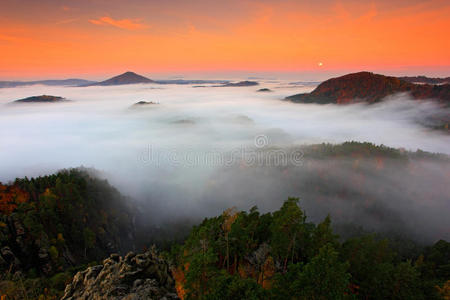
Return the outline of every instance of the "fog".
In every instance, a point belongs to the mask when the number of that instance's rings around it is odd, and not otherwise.
[[[0,89],[0,181],[8,182],[17,177],[45,175],[63,168],[83,166],[96,168],[123,193],[140,201],[150,212],[148,218],[156,222],[185,217],[201,217],[219,214],[224,208],[235,206],[244,210],[258,204],[262,211],[277,209],[288,196],[300,197],[307,214],[314,221],[318,221],[329,213],[338,220],[358,223],[375,229],[385,226],[404,227],[426,240],[450,237],[448,217],[450,193],[449,186],[450,166],[449,162],[417,161],[414,165],[417,173],[403,174],[410,166],[398,167],[395,162],[385,162],[387,175],[373,174],[364,177],[365,184],[361,186],[350,184],[355,171],[346,161],[336,160],[330,170],[330,161],[316,160],[305,155],[296,164],[287,166],[242,164],[242,159],[234,159],[233,154],[256,150],[279,149],[287,152],[303,145],[351,141],[368,142],[414,151],[419,149],[450,154],[450,135],[424,128],[431,116],[449,112],[431,102],[409,100],[407,95],[397,95],[380,104],[372,105],[357,104],[344,106],[330,105],[296,104],[281,100],[286,96],[315,89],[313,85],[276,80],[260,81],[260,87],[208,87],[196,88],[190,85],[160,85],[154,84],[107,87],[60,87],[38,86]],[[318,175],[319,169],[324,171],[335,185],[358,194],[349,201],[348,197],[328,192],[316,192],[307,183],[310,178]],[[13,100],[41,94],[61,96],[73,101],[64,103],[10,105]],[[375,208],[358,204],[355,199],[375,202],[384,217],[378,218],[368,211]],[[361,160],[361,168],[370,173],[371,161]],[[131,106],[138,101],[152,101],[159,104],[141,106]],[[274,92],[264,93],[256,92],[260,88],[270,88]],[[223,160],[231,155],[233,160],[225,165]],[[286,180],[286,167],[290,174]]]

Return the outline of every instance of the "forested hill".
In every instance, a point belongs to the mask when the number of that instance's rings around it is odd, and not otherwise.
[[[0,185],[0,268],[2,280],[13,280],[13,274],[25,274],[31,281],[25,280],[25,284],[34,285],[26,288],[37,293],[42,292],[45,286],[48,291],[53,287],[61,289],[73,274],[65,271],[88,262],[105,258],[111,253],[132,250],[134,243],[134,228],[132,220],[133,212],[127,200],[115,189],[106,182],[90,175],[88,170],[72,169],[58,172],[57,174],[43,177],[18,179],[10,185]],[[42,277],[55,279],[46,285],[38,279]]]
[[[248,212],[231,209],[227,210],[220,216],[206,219],[198,226],[194,227],[184,244],[173,249],[171,257],[177,267],[174,272],[178,294],[183,299],[442,299],[448,299],[450,284],[450,243],[442,240],[427,248],[419,255],[411,253],[399,257],[388,241],[372,235],[364,235],[341,242],[333,232],[329,216],[317,225],[308,222],[304,212],[300,207],[298,199],[289,198],[279,210],[272,213],[260,214],[255,206]]]
[[[398,78],[367,72],[358,72],[327,80],[323,82],[314,90],[310,93],[298,94],[287,97],[286,100],[302,103],[316,103],[323,104],[336,103],[341,104],[345,103],[366,102],[370,103],[377,102],[390,95],[398,93],[409,93],[412,98],[417,99],[434,99],[448,105],[450,102],[450,84],[435,85],[423,84],[415,84]]]

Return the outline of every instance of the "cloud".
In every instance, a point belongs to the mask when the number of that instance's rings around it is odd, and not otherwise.
[[[78,18],[70,18],[72,19],[67,19],[56,22],[55,25],[67,24],[72,23],[80,19]]]
[[[123,29],[131,30],[135,30],[147,28],[148,26],[142,23],[140,19],[125,19],[117,20],[110,17],[105,16],[98,19],[93,19],[89,20],[90,23],[103,26],[108,25]]]
[[[61,7],[62,10],[67,12],[68,11],[72,11],[73,9],[74,8],[64,5]]]

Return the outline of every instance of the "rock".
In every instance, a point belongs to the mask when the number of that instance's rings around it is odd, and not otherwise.
[[[272,90],[268,88],[262,88],[258,90],[256,91],[258,92],[272,92]]]
[[[40,268],[43,273],[47,275],[50,275],[52,272],[52,267],[49,254],[47,249],[42,247],[42,248],[39,249],[38,254],[40,264]]]
[[[13,217],[13,222],[16,233],[17,236],[21,236],[25,234],[25,230],[23,226],[18,219],[14,218]]]
[[[110,255],[110,259],[115,260],[113,261],[119,262],[121,258],[119,254],[115,253],[114,253]]]
[[[0,254],[2,258],[2,262],[4,265],[13,266],[14,270],[16,270],[20,269],[21,264],[19,260],[15,255],[11,249],[10,247],[6,246],[2,248],[1,247]]]
[[[127,263],[131,263],[131,259],[137,255],[133,252],[129,252],[125,257],[126,258],[124,258]]]
[[[137,254],[130,252],[123,258],[116,254],[111,254],[108,258],[104,260],[102,265],[94,266],[76,274],[71,283],[67,285],[62,299],[72,300],[77,299],[110,299],[114,300],[165,299],[179,299],[176,293],[175,286],[175,282],[170,272],[168,264],[153,251],[148,251],[142,254]]]

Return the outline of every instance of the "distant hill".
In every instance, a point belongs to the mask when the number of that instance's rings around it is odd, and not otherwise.
[[[149,101],[151,102],[145,101],[140,101],[132,105],[153,105],[158,103],[151,101]]]
[[[86,85],[95,83],[96,82],[82,79],[65,79],[63,80],[53,80],[31,81],[0,81],[0,88],[10,88],[23,86],[36,85],[62,86],[75,86]]]
[[[221,83],[220,85],[206,86],[202,86],[196,85],[198,86],[192,86],[197,88],[204,87],[240,87],[255,86],[259,85],[259,83],[254,81],[243,81],[235,82],[221,81],[223,82],[218,82],[216,83]],[[207,82],[202,82],[205,83]]]
[[[131,109],[144,108],[152,107],[155,106],[159,105],[159,103],[151,101],[139,101],[130,106]]]
[[[13,102],[16,103],[50,103],[65,102],[70,101],[62,97],[56,96],[46,95],[42,95],[40,96],[34,96],[26,98],[20,99]]]
[[[259,85],[259,83],[254,81],[239,81],[241,82],[233,83],[226,83],[223,85],[221,86],[228,87],[237,87],[254,86]]]
[[[168,84],[166,85],[173,84],[181,85],[200,84],[225,84],[229,82],[230,81],[224,80],[192,80],[186,79],[188,80],[180,79],[175,79],[173,80],[155,80],[154,83],[161,84]]]
[[[424,76],[406,76],[402,77],[398,77],[399,79],[413,83],[417,83],[436,84],[441,84],[450,83],[450,77],[442,78],[431,78]]]
[[[415,99],[436,99],[440,102],[450,104],[450,84],[437,85],[421,84],[415,84],[393,77],[367,72],[358,72],[327,80],[322,83],[314,90],[310,93],[297,94],[286,98],[286,99],[294,102],[326,104],[333,103],[341,104],[346,103],[364,102],[373,103],[381,101],[385,97],[396,93],[407,92]]]
[[[256,91],[258,92],[272,92],[272,90],[268,88],[262,88],[258,90]]]
[[[104,81],[91,84],[87,85],[90,86],[104,86],[123,85],[130,84],[149,83],[153,83],[154,81],[150,79],[132,72],[126,72],[122,74],[117,76],[116,76]]]

